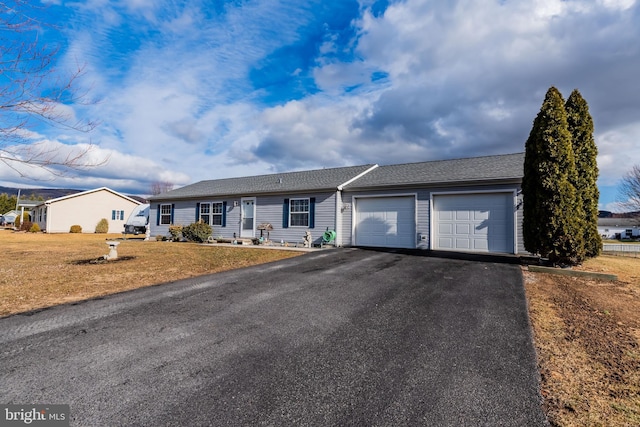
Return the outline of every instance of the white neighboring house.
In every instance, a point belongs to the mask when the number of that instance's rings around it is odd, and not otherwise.
[[[68,233],[72,225],[81,225],[83,233],[94,233],[97,224],[103,217],[109,221],[109,233],[119,233],[123,231],[126,220],[134,209],[141,203],[131,198],[105,187],[103,187],[41,202],[31,210],[33,222],[38,224],[41,229],[48,233]]]
[[[598,218],[598,230],[601,236],[606,239],[617,239],[636,238],[640,237],[640,219],[636,218]]]

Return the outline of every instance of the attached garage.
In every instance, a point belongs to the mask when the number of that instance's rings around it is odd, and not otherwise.
[[[405,248],[416,248],[416,217],[415,212],[416,206],[415,195],[410,196],[378,197],[362,197],[354,198],[355,216],[354,226],[355,246]]]
[[[514,192],[509,192],[491,193],[459,194],[439,194],[433,195],[433,249],[444,250],[492,253],[514,253]]]

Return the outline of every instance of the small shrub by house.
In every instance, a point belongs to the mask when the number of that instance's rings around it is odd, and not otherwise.
[[[171,240],[174,241],[179,241],[183,235],[183,226],[179,225],[170,225],[169,228],[169,232],[171,236]]]
[[[212,234],[212,228],[210,225],[203,222],[197,222],[191,224],[187,226],[182,227],[182,233],[183,237],[190,241],[200,242],[201,243],[206,241]]]
[[[103,218],[97,224],[95,229],[95,233],[102,234],[108,233],[109,228],[109,224],[107,219]]]

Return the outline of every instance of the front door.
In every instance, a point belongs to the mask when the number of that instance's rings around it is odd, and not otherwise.
[[[242,211],[241,232],[240,236],[244,238],[251,238],[255,237],[255,206],[256,198],[242,198]]]

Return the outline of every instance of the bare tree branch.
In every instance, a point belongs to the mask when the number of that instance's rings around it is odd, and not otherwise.
[[[619,203],[624,209],[632,211],[640,211],[640,165],[635,165],[623,178],[619,184],[618,193]]]
[[[152,195],[156,195],[170,191],[174,188],[174,184],[164,181],[155,181],[151,183],[151,187],[150,190]]]
[[[86,95],[76,90],[77,81],[84,73],[84,67],[79,65],[64,77],[54,66],[60,49],[42,42],[40,35],[44,30],[54,31],[54,26],[36,18],[46,15],[44,7],[37,6],[26,0],[0,1],[0,98],[0,160],[23,177],[30,177],[23,165],[39,167],[57,176],[70,169],[84,169],[100,165],[107,161],[91,161],[88,155],[92,147],[71,150],[61,156],[44,145],[33,144],[34,128],[44,126],[87,133],[99,125],[96,121],[76,119],[72,106],[91,104]]]

